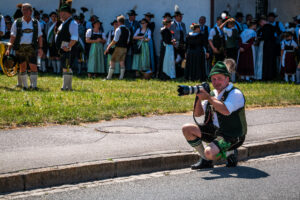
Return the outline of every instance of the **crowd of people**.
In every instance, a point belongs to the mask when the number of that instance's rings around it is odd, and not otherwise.
[[[121,16],[111,22],[111,30],[105,31],[100,20],[96,15],[92,15],[89,20],[85,20],[85,13],[89,10],[82,6],[80,15],[76,15],[76,10],[69,7],[63,11],[69,13],[72,19],[69,28],[69,33],[74,44],[64,47],[64,40],[57,46],[57,38],[60,25],[66,23],[61,18],[59,10],[47,14],[32,7],[32,18],[38,21],[38,34],[36,39],[41,39],[41,43],[36,63],[40,74],[44,72],[67,75],[66,66],[78,74],[87,73],[88,77],[96,77],[104,73],[107,80],[112,78],[114,74],[120,74],[119,78],[129,77],[156,78],[164,80],[179,78],[195,81],[205,81],[212,67],[215,63],[229,59],[236,64],[236,73],[232,73],[231,81],[275,80],[280,78],[288,82],[300,82],[300,55],[299,51],[300,15],[293,18],[293,22],[284,25],[276,19],[277,15],[273,12],[254,20],[251,14],[246,15],[245,20],[243,13],[236,13],[235,17],[231,17],[229,13],[225,11],[217,17],[216,24],[211,28],[206,25],[206,16],[201,16],[197,22],[190,25],[191,32],[188,31],[183,20],[184,15],[176,5],[174,15],[167,12],[162,16],[162,25],[159,24],[161,38],[154,38],[155,24],[152,20],[155,14],[145,13],[141,20],[136,20],[138,15],[134,9],[127,12],[128,18]],[[11,36],[16,36],[17,22],[23,16],[22,3],[13,16],[0,16],[0,30],[1,40],[11,40]],[[156,56],[155,40],[160,40],[160,55]],[[62,53],[69,52],[70,59],[63,58]],[[26,72],[27,66],[20,71],[19,75]],[[38,71],[31,69],[31,73]],[[121,45],[123,49],[117,48]],[[65,47],[66,52],[62,51]]]
[[[192,32],[186,33],[185,25],[182,21],[183,15],[180,11],[176,11],[174,16],[168,15],[163,22],[165,27],[161,30],[162,40],[159,68],[160,77],[166,75],[170,78],[179,77],[183,76],[185,80],[206,80],[209,73],[214,64],[225,59],[232,64],[236,63],[236,67],[232,74],[231,81],[237,81],[235,80],[250,82],[257,80],[266,80],[264,81],[283,79],[287,82],[300,82],[300,66],[299,39],[300,15],[293,18],[294,21],[283,26],[281,22],[275,20],[277,16],[275,13],[270,13],[266,16],[261,16],[257,19],[253,19],[252,15],[248,14],[244,23],[244,14],[239,12],[233,17],[226,11],[219,16],[214,27],[210,28],[205,24],[206,20],[205,16],[201,16],[198,23],[194,23],[189,26]]]

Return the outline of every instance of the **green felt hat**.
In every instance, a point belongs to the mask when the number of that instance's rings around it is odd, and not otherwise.
[[[216,74],[222,74],[229,77],[231,76],[226,66],[222,61],[218,61],[211,70],[210,75],[209,73],[209,78],[212,78],[210,77]]]
[[[67,12],[72,14],[72,10],[70,5],[66,3],[62,5],[60,9],[61,12]]]

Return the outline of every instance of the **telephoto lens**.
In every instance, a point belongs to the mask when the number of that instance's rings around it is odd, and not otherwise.
[[[178,85],[178,90],[177,88],[178,94],[178,96],[182,96],[186,95],[197,94],[199,93],[201,88],[202,88],[206,90],[206,92],[210,93],[210,88],[208,83],[207,82],[203,82],[201,85],[191,86],[182,85]]]

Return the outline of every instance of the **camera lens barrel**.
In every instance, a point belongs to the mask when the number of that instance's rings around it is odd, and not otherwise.
[[[209,85],[208,83],[202,83],[202,85],[191,86],[181,85],[178,86],[178,96],[188,95],[195,94],[199,93],[201,88],[204,88],[209,94],[210,90]]]

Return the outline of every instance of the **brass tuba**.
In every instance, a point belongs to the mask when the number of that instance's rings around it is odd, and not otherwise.
[[[0,41],[0,64],[4,74],[8,76],[9,77],[11,77],[17,74],[19,66],[19,65],[16,61],[15,57],[13,56],[5,56],[5,53],[8,48],[9,42]]]

